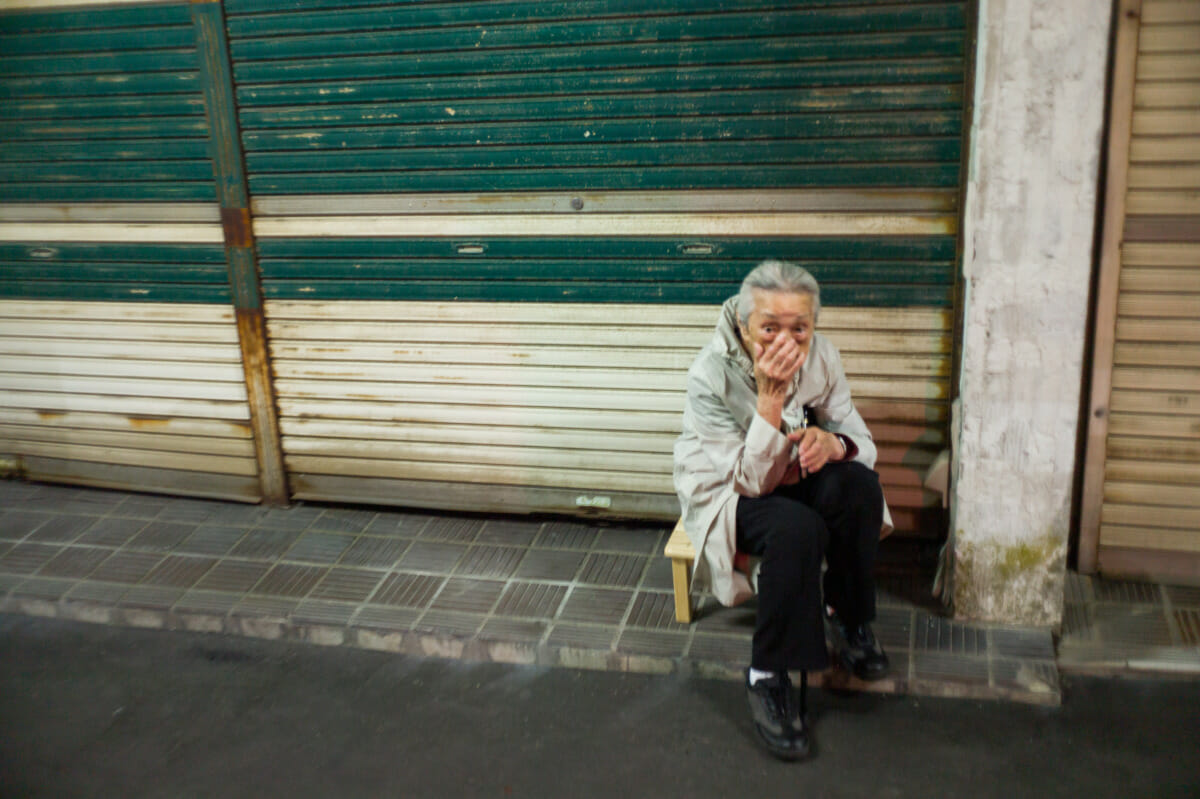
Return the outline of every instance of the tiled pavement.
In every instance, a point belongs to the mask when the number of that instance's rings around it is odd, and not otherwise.
[[[1200,675],[1200,588],[1150,583],[1097,580],[1070,574],[1067,581],[1063,627],[1058,649],[1059,668],[1065,672],[1093,674],[1157,674]]]
[[[685,626],[674,622],[670,564],[660,553],[670,529],[657,525],[604,525],[572,520],[438,514],[299,504],[287,509],[0,480],[0,610],[101,623],[285,638],[435,656],[587,668],[663,672],[679,670],[715,677],[736,677],[747,660],[754,609],[722,609],[708,596],[701,598],[695,623]],[[876,631],[893,660],[893,676],[869,687],[877,691],[1012,699],[1053,704],[1060,698],[1052,637],[1048,631],[967,625],[943,618],[924,596],[928,580],[910,543],[885,543]],[[1171,607],[1173,631],[1196,643],[1197,595],[1160,590],[1163,602],[1187,600],[1191,609]],[[1089,597],[1101,590],[1076,580],[1071,588]],[[829,672],[828,680],[849,685],[839,672]]]

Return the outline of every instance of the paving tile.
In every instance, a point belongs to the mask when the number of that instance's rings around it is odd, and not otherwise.
[[[984,630],[947,619],[919,612],[914,620],[915,632],[913,646],[914,650],[933,650],[961,655],[980,655],[986,652],[987,640]]]
[[[649,528],[611,528],[600,529],[592,547],[593,551],[608,551],[632,554],[641,554],[646,555],[662,551],[659,546],[660,530]]]
[[[419,540],[412,543],[397,565],[400,569],[436,572],[444,574],[450,572],[467,549],[465,545],[429,542]]]
[[[619,587],[633,587],[637,585],[647,564],[646,556],[599,553],[591,553],[588,557],[577,579],[582,583]]]
[[[459,543],[465,543],[473,541],[478,534],[483,525],[483,521],[476,518],[446,517],[434,517],[420,532],[419,536],[422,540],[435,541],[445,541]]]
[[[598,534],[598,530],[592,526],[581,523],[558,521],[545,523],[536,541],[535,545],[539,547],[562,549],[590,549]]]
[[[640,585],[642,589],[659,590],[673,590],[673,577],[671,561],[664,557],[655,557],[650,559]]]
[[[998,687],[1013,691],[1021,691],[1037,693],[1051,693],[1059,690],[1058,670],[1053,660],[1001,659],[994,658],[991,662],[992,683]]]
[[[899,648],[908,649],[911,643],[913,611],[911,607],[878,607],[876,614],[876,618],[871,627],[878,641],[885,647],[892,650]]]
[[[174,522],[197,524],[208,520],[221,505],[221,503],[209,500],[185,498],[171,498],[158,515],[159,519]]]
[[[110,508],[118,505],[125,499],[126,495],[123,491],[95,488],[77,488],[68,498],[68,502]]]
[[[308,597],[315,599],[360,603],[367,599],[384,578],[384,574],[379,571],[362,569],[333,567],[313,589]]]
[[[410,538],[418,536],[420,532],[434,517],[427,514],[392,512],[380,512],[367,526],[364,531],[366,535]]]
[[[322,509],[301,505],[294,505],[288,508],[267,508],[267,513],[258,520],[257,527],[261,528],[285,530],[293,532],[299,532],[308,528],[322,513]]]
[[[689,636],[685,633],[680,633],[644,630],[626,629],[622,634],[617,644],[618,651],[635,654],[642,654],[666,657],[681,657],[688,644]]]
[[[541,620],[502,618],[492,618],[485,623],[478,634],[479,638],[488,640],[511,641],[523,643],[537,643],[542,639],[548,626],[548,622]]]
[[[271,509],[258,505],[228,502],[215,507],[205,523],[212,526],[223,527],[235,527],[244,529],[258,525],[267,518]]]
[[[352,621],[353,626],[388,632],[397,631],[405,631],[410,629],[422,611],[405,607],[373,605],[365,605],[359,611]]]
[[[372,604],[394,605],[418,608],[426,607],[441,587],[445,578],[439,575],[431,575],[400,572],[387,575],[370,600]]]
[[[1040,660],[1053,660],[1055,656],[1053,638],[1047,630],[1019,628],[988,628],[987,633],[993,655],[1008,658]]]
[[[101,581],[136,584],[162,560],[163,556],[159,553],[118,551],[103,562],[91,573],[90,579]]]
[[[639,591],[635,596],[626,625],[654,629],[678,630],[680,626],[675,620],[674,596],[670,593],[650,592]]]
[[[539,549],[528,549],[513,574],[515,578],[542,580],[573,581],[586,556],[584,551]]]
[[[518,564],[525,554],[525,550],[517,547],[489,546],[474,545],[469,548],[457,564],[455,571],[459,574],[504,578],[511,576],[516,569]]]
[[[219,557],[228,554],[241,538],[246,535],[247,530],[242,527],[218,526],[209,526],[205,525],[198,528],[174,549],[175,552]]]
[[[751,643],[749,637],[739,636],[706,634],[698,631],[693,635],[687,654],[689,658],[698,660],[748,665],[751,653]]]
[[[1187,646],[1200,646],[1200,609],[1185,608],[1172,611],[1180,639],[1180,643]]]
[[[67,600],[76,600],[92,602],[105,605],[115,606],[123,594],[131,587],[124,584],[87,580],[83,580],[76,583],[66,596]]]
[[[748,634],[753,633],[757,618],[757,607],[755,602],[735,607],[721,606],[711,595],[706,595],[696,606],[693,619],[698,632]]]
[[[1071,639],[1092,640],[1093,634],[1090,613],[1087,605],[1066,603],[1064,607],[1064,613],[1061,633],[1063,640]]]
[[[223,616],[229,613],[242,597],[241,593],[192,589],[186,592],[176,603],[172,609],[178,612],[189,612]]]
[[[1163,588],[1168,599],[1174,607],[1185,607],[1200,608],[1200,587],[1184,586],[1164,586]]]
[[[217,562],[216,558],[182,555],[168,555],[148,573],[141,583],[145,584],[169,586],[186,589],[198,582]]]
[[[1097,639],[1107,645],[1142,647],[1166,647],[1171,645],[1170,630],[1164,609],[1159,606],[1143,604],[1138,605],[1130,604],[1097,603],[1091,607],[1092,621]]]
[[[505,590],[494,612],[498,615],[507,616],[518,616],[538,618],[553,618],[567,592],[566,586],[532,582],[512,582]]]
[[[413,625],[414,630],[461,636],[474,636],[487,618],[484,614],[471,613],[456,611],[430,609]]]
[[[1093,583],[1094,600],[1098,602],[1109,602],[1129,604],[1156,604],[1162,602],[1162,595],[1158,585],[1150,583],[1096,579]]]
[[[608,650],[612,648],[616,635],[617,629],[611,626],[589,625],[559,622],[554,625],[546,642],[549,646],[587,649]]]
[[[148,519],[156,518],[167,506],[170,500],[165,497],[152,497],[144,495],[132,495],[127,497],[118,505],[110,511],[111,515]]]
[[[126,546],[133,549],[142,549],[158,551],[170,551],[174,549],[196,531],[196,525],[176,522],[155,520],[149,523],[134,537],[128,542]]]
[[[327,509],[323,512],[309,525],[308,529],[357,534],[362,533],[375,518],[377,512],[372,510],[340,509]]]
[[[245,560],[225,559],[220,561],[195,584],[198,589],[244,593],[254,586],[270,568],[268,564]]]
[[[339,565],[387,569],[394,566],[410,545],[410,540],[384,538],[365,535],[356,538],[346,550],[339,561]]]
[[[70,579],[30,577],[12,588],[10,593],[11,597],[23,597],[40,599],[50,601],[56,601],[63,597],[75,585],[75,581]]]
[[[0,500],[10,503],[34,498],[38,495],[39,487],[29,483],[13,480],[0,480]]]
[[[66,548],[44,565],[38,572],[39,576],[50,577],[62,577],[83,578],[92,572],[100,563],[113,554],[113,550],[104,548],[71,546]]]
[[[147,585],[135,585],[130,587],[121,597],[117,604],[117,607],[167,611],[176,604],[185,592],[183,588],[169,586]]]
[[[1069,603],[1082,604],[1092,600],[1091,577],[1071,571],[1067,571],[1064,582],[1064,602]]]
[[[295,543],[283,556],[283,560],[325,564],[330,564],[336,562],[354,541],[354,536],[344,534],[309,531],[301,534]]]
[[[56,515],[29,533],[26,540],[47,543],[68,543],[74,541],[89,527],[99,520],[99,516],[71,515]]]
[[[9,510],[0,515],[0,538],[12,541],[19,541],[46,522],[53,518],[47,514],[23,511]]]
[[[476,539],[479,543],[521,546],[531,546],[543,523],[524,520],[499,520],[493,519],[486,521]]]
[[[294,598],[277,596],[250,595],[241,599],[231,610],[231,614],[236,616],[286,619],[299,604],[299,600]]]
[[[8,575],[0,574],[0,598],[7,596],[11,590],[28,578],[22,575]]]
[[[559,617],[564,620],[604,624],[621,624],[633,597],[633,591],[594,588],[576,587],[568,597]]]
[[[119,517],[109,517],[100,519],[83,532],[74,542],[78,544],[84,544],[115,547],[121,547],[141,532],[150,522],[146,519]]]
[[[300,535],[299,531],[268,529],[252,529],[230,550],[230,555],[243,558],[278,560],[295,542]]]
[[[925,678],[946,679],[977,682],[986,682],[989,678],[989,663],[987,657],[968,655],[946,651],[925,649],[912,652],[913,666],[916,678]]]
[[[278,563],[273,566],[251,590],[256,594],[301,598],[306,596],[309,592],[328,572],[328,567]]]
[[[461,611],[485,614],[489,612],[499,597],[505,585],[503,581],[495,580],[482,580],[466,578],[449,578],[431,604],[431,608],[440,610]]]
[[[357,604],[344,602],[337,602],[306,599],[292,613],[292,619],[297,622],[328,625],[342,627],[347,625],[357,609]]]

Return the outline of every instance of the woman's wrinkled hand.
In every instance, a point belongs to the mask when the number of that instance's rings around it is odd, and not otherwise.
[[[797,430],[787,435],[789,440],[798,444],[798,461],[802,477],[817,472],[830,462],[839,460],[845,456],[845,449],[841,441],[833,434],[816,427],[810,427],[802,430]]]
[[[754,344],[755,355],[754,374],[759,395],[767,394],[782,399],[786,394],[792,380],[803,364],[806,354],[791,336],[778,336],[765,349],[758,343]]]

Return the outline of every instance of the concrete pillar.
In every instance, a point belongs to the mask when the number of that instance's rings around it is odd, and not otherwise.
[[[953,480],[953,602],[958,617],[1047,627],[1060,624],[1076,451],[1101,148],[1111,6],[1107,0],[980,0],[974,107],[964,215],[964,321],[960,397],[961,424]]]

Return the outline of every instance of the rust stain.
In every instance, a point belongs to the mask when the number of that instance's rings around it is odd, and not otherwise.
[[[160,430],[169,426],[171,422],[171,419],[131,416],[127,418],[131,428],[139,430]]]
[[[53,421],[66,417],[66,412],[49,411],[43,410],[37,410],[36,412],[39,418],[44,421]]]
[[[249,208],[230,208],[222,207],[220,211],[226,246],[250,248],[253,244],[252,227]]]

